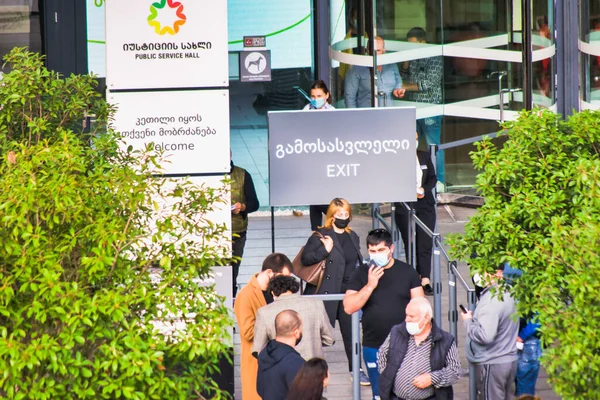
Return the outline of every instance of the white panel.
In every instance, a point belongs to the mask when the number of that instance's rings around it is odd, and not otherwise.
[[[131,145],[135,149],[142,149],[152,142],[157,149],[165,149],[167,157],[166,162],[162,166],[165,174],[227,173],[230,168],[229,98],[227,90],[207,90],[203,91],[126,92],[108,94],[108,101],[119,109],[115,112],[113,128],[124,137],[126,145]]]
[[[584,53],[587,54],[595,56],[600,56],[600,41],[596,41],[589,43],[584,42],[580,40],[579,39],[578,44],[579,50]]]
[[[227,1],[193,0],[159,0],[153,3],[146,0],[106,0],[106,31],[107,85],[108,89],[166,88],[205,87],[220,87],[228,85],[227,17]]]

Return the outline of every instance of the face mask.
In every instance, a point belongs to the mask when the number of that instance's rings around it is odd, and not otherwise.
[[[325,99],[324,98],[320,98],[318,99],[313,99],[311,102],[313,106],[314,107],[318,109],[322,108],[323,107],[325,103]]]
[[[344,229],[349,225],[350,219],[348,218],[345,219],[335,218],[334,221],[335,226],[340,229]]]
[[[473,276],[473,280],[475,284],[476,285],[480,287],[485,287],[485,284],[481,275],[482,274],[476,273]]]
[[[406,322],[406,328],[409,334],[414,336],[420,334],[423,330],[424,327],[419,327],[420,322],[422,321],[424,317],[423,317],[417,322]]]
[[[295,346],[298,346],[299,342],[300,343],[302,339],[302,333],[301,333],[299,338],[296,339]]]
[[[380,253],[370,254],[370,258],[377,266],[382,267],[386,266],[387,265],[389,261],[388,256],[389,256],[389,252],[384,252],[386,253]]]

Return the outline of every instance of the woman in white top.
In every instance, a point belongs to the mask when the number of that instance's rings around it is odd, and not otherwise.
[[[304,110],[314,110],[318,111],[327,110],[333,110],[334,108],[331,104],[331,98],[330,93],[324,81],[322,80],[317,80],[312,85],[310,89],[310,101],[304,108]],[[327,213],[328,205],[309,205],[309,213],[311,225],[311,229],[314,231],[321,227],[322,223],[322,215]]]
[[[330,93],[324,81],[322,80],[318,80],[313,83],[310,89],[310,95],[311,101],[304,108],[304,110],[331,110],[335,108],[331,104],[331,98]]]

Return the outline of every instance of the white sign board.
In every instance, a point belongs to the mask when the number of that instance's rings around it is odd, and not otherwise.
[[[227,1],[197,0],[107,0],[106,5],[106,35],[107,85],[109,90],[124,89],[159,88],[220,87],[228,86]]]
[[[117,107],[114,119],[113,128],[121,134],[127,146],[131,145],[135,149],[144,149],[151,142],[156,150],[164,150],[167,156],[166,163],[162,166],[166,175],[212,173],[228,173],[230,168],[229,99],[228,90],[204,90],[206,91],[122,92],[109,94],[109,102]]]

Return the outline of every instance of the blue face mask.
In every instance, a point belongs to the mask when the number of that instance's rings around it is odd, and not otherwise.
[[[319,109],[323,107],[325,103],[325,99],[323,98],[318,98],[320,99],[315,99],[311,100],[312,106],[318,109]]]
[[[370,258],[377,266],[382,267],[386,266],[387,265],[389,261],[388,256],[389,256],[389,252],[384,252],[386,253],[380,252],[382,253],[369,254]]]

